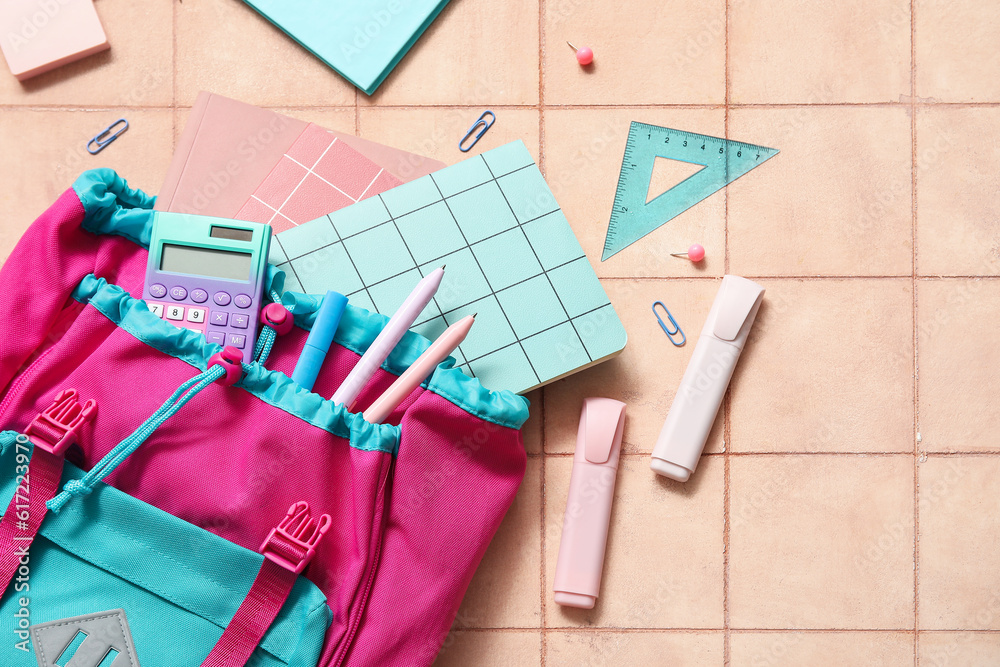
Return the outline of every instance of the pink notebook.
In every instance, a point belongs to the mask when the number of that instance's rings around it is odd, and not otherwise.
[[[399,179],[322,128],[310,123],[284,155],[236,215],[237,219],[270,224],[276,233],[315,219],[402,184]]]
[[[183,133],[179,138],[173,159],[155,205],[156,210],[233,218],[296,141],[309,126],[306,122],[219,95],[203,92],[198,95]],[[343,133],[330,130],[331,134],[405,182],[415,179],[444,167],[441,162]]]

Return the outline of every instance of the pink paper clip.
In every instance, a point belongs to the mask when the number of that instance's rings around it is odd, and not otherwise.
[[[74,388],[58,392],[51,406],[37,415],[23,432],[34,445],[56,455],[62,455],[68,447],[77,442],[80,430],[85,423],[93,418],[97,407],[96,401],[92,399],[82,405],[77,401],[78,392]]]
[[[308,503],[300,501],[292,506],[277,528],[272,530],[262,545],[260,550],[266,558],[296,574],[301,573],[313,557],[318,543],[328,530],[332,522],[331,517],[327,514],[320,515],[318,522],[312,518]]]

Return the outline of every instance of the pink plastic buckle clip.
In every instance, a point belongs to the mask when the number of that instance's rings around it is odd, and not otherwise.
[[[328,514],[321,515],[318,522],[312,518],[308,502],[298,502],[292,506],[277,528],[273,529],[263,543],[260,549],[264,556],[293,573],[298,574],[304,570],[314,555],[317,544],[330,527],[332,520]]]
[[[225,346],[222,351],[211,356],[208,363],[208,369],[217,364],[222,366],[226,371],[225,375],[217,380],[220,384],[227,386],[231,386],[240,380],[242,372],[242,362],[243,356],[240,350],[232,346]]]
[[[93,418],[97,408],[96,402],[92,399],[81,405],[77,399],[78,393],[74,388],[58,392],[51,406],[36,416],[28,426],[24,433],[34,445],[58,456],[63,455],[68,447],[77,442],[80,430],[85,423]]]
[[[293,316],[284,306],[278,303],[270,303],[262,309],[260,317],[261,323],[272,328],[279,335],[285,335],[292,329],[294,322]]]

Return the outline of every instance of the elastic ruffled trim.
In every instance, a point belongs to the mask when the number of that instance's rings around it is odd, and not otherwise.
[[[124,179],[111,169],[101,168],[85,171],[72,186],[85,209],[85,218],[82,224],[83,228],[95,234],[108,234],[122,236],[147,249],[150,243],[155,198],[145,194],[141,190],[130,188]]]
[[[302,388],[285,375],[253,363],[248,369],[239,387],[263,401],[334,435],[348,440],[353,448],[365,451],[378,451],[396,455],[400,440],[400,427],[388,424],[369,424],[362,416]],[[201,334],[175,326],[159,318],[149,311],[145,302],[133,298],[121,288],[91,274],[83,279],[72,295],[75,300],[91,305],[111,321],[140,341],[161,352],[179,359],[204,372],[210,357],[221,350],[220,346],[207,342]]]
[[[115,171],[107,168],[100,168],[85,171],[72,186],[86,212],[82,227],[90,233],[121,236],[148,250],[151,239],[153,222],[157,212],[151,210],[157,199],[131,187]],[[284,272],[269,264],[265,280],[265,295],[275,288],[280,293],[284,285]]]

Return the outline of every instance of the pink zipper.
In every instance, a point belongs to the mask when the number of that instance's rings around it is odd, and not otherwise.
[[[388,518],[388,510],[385,506],[385,487],[388,481],[389,474],[387,473],[379,491],[381,499],[382,511],[380,524],[377,531],[374,555],[369,567],[368,574],[357,610],[346,637],[340,648],[333,664],[337,667],[343,664],[360,624],[361,619],[365,611],[376,571],[380,558],[382,538]],[[392,463],[390,460],[390,468]]]
[[[55,347],[49,347],[38,356],[14,381],[10,386],[0,405],[0,418],[2,418],[10,404],[18,394],[23,384],[28,380],[35,369]]]

